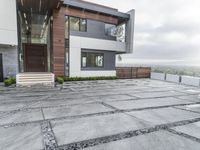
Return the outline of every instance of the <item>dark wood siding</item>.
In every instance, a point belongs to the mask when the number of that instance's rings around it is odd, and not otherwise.
[[[53,63],[53,71],[56,76],[63,76],[64,74],[64,58],[65,46],[64,33],[65,29],[64,27],[65,19],[64,8],[60,8],[59,10],[54,10],[53,13]]]
[[[114,17],[110,16],[108,16],[101,14],[94,13],[86,11],[84,11],[77,9],[66,7],[65,10],[65,15],[67,15],[77,17],[88,19],[99,21],[112,24],[118,24],[118,19]]]
[[[117,73],[117,77],[121,79],[125,79],[140,78],[150,78],[151,68],[147,67],[120,67],[116,68]]]

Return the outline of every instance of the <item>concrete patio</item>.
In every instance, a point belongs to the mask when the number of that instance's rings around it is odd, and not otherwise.
[[[91,150],[171,150],[200,150],[200,89],[195,87],[148,79],[134,79],[131,80],[94,81],[68,82],[64,84],[62,88],[54,88],[50,89],[46,88],[10,88],[0,87],[0,149],[5,150],[74,150],[78,149]]]

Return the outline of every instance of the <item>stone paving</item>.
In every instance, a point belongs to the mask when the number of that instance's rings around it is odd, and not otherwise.
[[[195,87],[181,85],[172,83],[146,79],[136,79],[134,80],[93,81],[67,82],[62,87],[50,88],[6,88],[0,85],[0,149],[5,150],[75,150],[79,149],[90,150],[200,150],[200,89]]]

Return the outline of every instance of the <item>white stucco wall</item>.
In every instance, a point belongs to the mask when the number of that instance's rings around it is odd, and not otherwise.
[[[125,44],[122,45],[118,42],[113,41],[105,40],[90,38],[74,36],[70,36],[70,76],[73,77],[85,77],[92,76],[90,77],[97,76],[116,76],[116,71],[114,70],[102,71],[104,70],[90,71],[81,71],[81,49],[91,49],[100,50],[115,51],[124,50],[125,52]]]
[[[1,18],[0,25],[0,46],[1,44],[6,45],[17,45],[18,41],[17,40],[17,23],[16,6],[16,0],[0,0],[0,20]]]
[[[115,41],[109,40],[105,40],[93,38],[82,37],[78,36],[70,36],[70,46],[79,48],[92,49],[104,50],[111,51],[122,52],[126,52],[126,44],[122,42]]]
[[[102,71],[81,71],[80,73],[80,77],[94,77],[109,76],[116,76],[116,71],[115,70],[111,71],[104,71],[100,70]]]
[[[126,25],[126,52],[129,53],[133,53],[134,41],[134,32],[135,16],[135,10],[129,10],[131,11],[127,12],[130,16],[130,18]]]

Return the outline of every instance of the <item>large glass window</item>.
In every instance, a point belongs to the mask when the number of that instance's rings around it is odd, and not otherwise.
[[[65,39],[69,39],[69,17],[67,16],[65,16]]]
[[[125,38],[126,32],[125,34],[126,28],[125,24],[118,25],[118,26],[110,24],[105,24],[105,34],[108,36],[116,37],[116,40],[121,42],[125,42]]]
[[[65,48],[65,76],[69,76],[69,48]]]
[[[81,64],[82,68],[99,68],[104,67],[104,54],[102,53],[84,52],[82,52],[81,55]]]
[[[70,30],[75,31],[79,31],[80,29],[80,19],[76,17],[70,17]]]
[[[68,76],[69,76],[69,17],[67,16],[65,16],[65,75]]]
[[[80,31],[85,32],[87,31],[87,23],[86,19],[80,19]]]
[[[113,32],[112,34],[113,31],[116,27],[116,25],[110,24],[105,23],[105,34],[108,36],[113,36]]]
[[[87,53],[82,52],[81,63],[82,61],[82,67],[85,67],[83,68],[87,67]]]
[[[82,19],[75,17],[70,17],[70,30],[75,31],[79,31],[86,32],[87,28],[87,20],[86,19]]]

